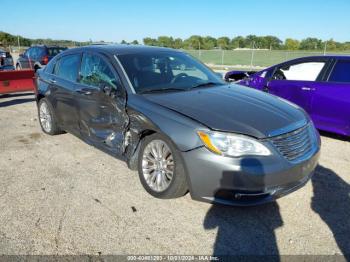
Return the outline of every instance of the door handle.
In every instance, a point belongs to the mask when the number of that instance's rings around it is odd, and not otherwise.
[[[305,91],[311,91],[316,90],[314,88],[306,87],[302,87],[301,89]]]

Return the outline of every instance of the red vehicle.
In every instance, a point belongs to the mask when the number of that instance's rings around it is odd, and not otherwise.
[[[34,77],[35,75],[34,70],[23,70],[15,71],[13,63],[13,59],[10,52],[0,49],[0,94],[5,94],[21,92],[34,91]]]
[[[0,71],[0,94],[5,94],[21,92],[34,91],[34,85],[35,75],[34,70],[10,70],[8,71]]]

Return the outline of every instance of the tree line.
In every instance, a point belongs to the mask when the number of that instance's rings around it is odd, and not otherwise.
[[[239,36],[232,38],[227,37],[227,36],[216,38],[209,36],[202,37],[198,35],[194,35],[184,40],[180,38],[174,38],[166,36],[160,36],[157,38],[153,38],[147,37],[142,40],[145,45],[155,46],[159,46],[175,48],[192,49],[202,49],[206,50],[217,49],[231,50],[239,48],[280,50],[322,50],[326,48],[329,51],[341,51],[350,50],[350,42],[337,42],[332,39],[326,41],[316,38],[311,37],[300,40],[288,38],[284,41],[274,36],[263,36],[249,35],[245,37],[243,36]]]
[[[231,50],[239,48],[281,50],[322,50],[326,48],[329,51],[350,51],[350,42],[338,42],[331,39],[326,41],[316,38],[311,37],[300,40],[288,38],[283,41],[275,36],[258,36],[254,35],[242,36],[238,36],[231,38],[225,36],[217,38],[209,36],[205,36],[193,35],[186,39],[169,37],[170,36],[160,36],[156,38],[146,37],[143,40],[143,44],[153,46],[159,46],[180,49],[210,50],[215,49]],[[29,46],[37,44],[57,45],[70,47],[88,45],[92,43],[92,40],[83,42],[68,40],[38,39],[31,39],[20,36],[16,36],[5,32],[0,31],[0,46],[17,46],[19,41],[20,46]],[[140,44],[137,40],[128,43],[128,42],[122,39],[121,44]]]

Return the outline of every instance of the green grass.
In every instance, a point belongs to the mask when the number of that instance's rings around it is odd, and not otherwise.
[[[252,50],[229,50],[225,51],[217,50],[185,50],[190,54],[199,59],[203,62],[209,64],[217,65],[221,65],[238,66],[236,65],[251,66]],[[323,52],[297,51],[281,51],[259,50],[254,50],[253,65],[254,66],[266,67],[292,59],[306,56],[323,55]],[[335,53],[338,54],[345,54],[349,55],[350,52],[346,53]]]

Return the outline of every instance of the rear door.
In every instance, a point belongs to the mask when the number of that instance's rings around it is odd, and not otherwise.
[[[79,134],[78,121],[78,113],[77,108],[78,106],[75,100],[75,91],[77,88],[77,83],[78,71],[80,64],[81,58],[81,54],[77,53],[63,56],[57,61],[53,70],[53,76],[49,79],[50,85],[50,89],[52,93],[49,97],[53,97],[53,103],[55,110],[55,112],[59,122],[65,130],[69,131],[76,134]]]
[[[311,107],[311,116],[317,127],[323,130],[339,133],[346,135],[350,135],[350,59],[337,59],[335,62],[328,76],[324,81],[320,82],[315,85],[314,95]]]
[[[125,130],[128,123],[128,119],[125,108],[126,104],[126,94],[121,84],[120,78],[108,60],[108,58],[101,54],[87,52],[83,54],[79,79],[79,89],[75,91],[79,102],[79,124],[81,135],[89,142],[101,147],[108,149],[118,155],[122,154],[124,147],[124,142]]]
[[[270,81],[268,82],[267,87],[268,92],[288,100],[300,106],[305,110],[310,113],[311,111],[311,102],[313,94],[315,81],[317,81],[325,69],[328,61],[327,59],[323,60],[314,60],[301,61],[294,63],[287,63],[276,67]]]

